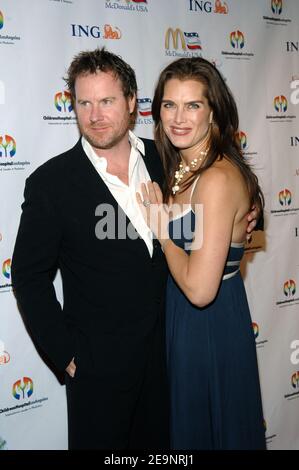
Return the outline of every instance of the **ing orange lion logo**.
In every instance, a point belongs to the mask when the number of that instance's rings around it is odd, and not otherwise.
[[[221,0],[216,0],[215,3],[215,9],[214,11],[215,13],[226,14],[228,13],[228,6],[226,2],[225,3],[224,1],[222,6]]]
[[[104,39],[120,39],[121,37],[121,31],[116,27],[113,29],[111,25],[107,24],[105,24],[104,29]]]

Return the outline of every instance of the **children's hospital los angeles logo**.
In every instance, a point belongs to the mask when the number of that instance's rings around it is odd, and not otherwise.
[[[299,371],[297,370],[291,374],[290,381],[290,392],[291,390],[293,391],[284,395],[284,396],[287,400],[291,400],[297,398],[298,400],[299,396]]]
[[[0,10],[0,45],[7,46],[11,46],[17,44],[19,40],[20,42],[21,37],[11,32],[11,25],[13,21],[13,18],[9,17],[3,10]]]
[[[286,25],[292,21],[290,18],[285,17],[284,12],[284,3],[286,3],[282,0],[268,0],[268,3],[267,8],[268,14],[263,16],[263,20],[268,24],[266,25],[273,25],[277,26],[282,25]]]
[[[297,291],[296,281],[293,279],[288,279],[283,282],[283,286],[282,286],[280,298],[276,303],[277,306],[282,307],[297,305],[299,304],[299,299]]]
[[[53,98],[51,110],[56,112],[54,113],[50,113],[43,116],[43,120],[48,122],[48,124],[53,125],[61,125],[76,124],[77,120],[73,108],[73,104],[71,94],[65,90],[61,90],[54,93]]]
[[[26,160],[24,161],[20,161],[15,158],[17,153],[17,145],[16,140],[13,136],[9,134],[4,133],[1,135],[0,133],[0,171],[4,172],[14,170],[22,170],[29,166],[30,162]]]
[[[9,258],[2,261],[2,266],[0,278],[0,293],[10,292],[12,287],[11,280],[11,259]]]
[[[202,46],[198,31],[188,31],[186,32],[181,29],[177,27],[168,27],[165,33],[165,42],[164,40],[165,54],[166,56],[183,57],[200,57],[202,54]]]
[[[256,347],[257,348],[259,349],[264,347],[267,342],[268,344],[268,340],[263,338],[261,338],[260,334],[261,334],[259,325],[255,322],[252,322],[252,326],[255,339]]]
[[[15,382],[12,387],[12,393],[14,398],[18,400],[28,398],[33,394],[33,382],[31,378],[27,377],[23,377],[23,379],[20,379]]]
[[[0,136],[0,158],[2,157],[6,158],[9,157],[13,157],[16,153],[16,142],[14,138],[12,136],[8,135],[3,135],[5,136]]]
[[[270,122],[278,122],[276,121],[285,122],[292,122],[295,118],[296,120],[296,115],[289,111],[290,104],[289,103],[287,97],[283,94],[279,94],[273,98],[272,107],[272,113],[266,115],[266,119]],[[291,107],[292,105],[292,99],[291,101]]]
[[[54,102],[56,109],[60,112],[71,112],[73,109],[71,94],[67,91],[61,91],[57,93],[56,93],[54,98]]]
[[[245,36],[245,33],[238,29],[230,32],[227,37],[228,39],[227,44],[229,47],[225,50],[221,50],[221,54],[227,59],[250,60],[254,55],[254,52],[248,51],[247,44],[247,40]]]
[[[250,145],[249,141],[248,134],[242,130],[239,130],[236,135],[237,139],[239,143],[240,148],[244,157],[246,157],[249,159],[254,157],[258,155],[258,153],[251,148]]]
[[[275,216],[283,216],[292,215],[296,214],[299,210],[299,207],[295,204],[292,191],[288,188],[284,188],[279,191],[275,202],[274,207],[277,207],[271,210],[271,214]]]

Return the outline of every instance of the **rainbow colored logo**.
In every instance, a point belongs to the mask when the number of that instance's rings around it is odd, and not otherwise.
[[[242,151],[248,148],[247,140],[247,136],[245,132],[241,131],[238,131],[236,135],[239,145]]]
[[[252,321],[252,325],[255,339],[258,337],[259,333],[259,327],[257,323],[253,322]]]
[[[28,399],[33,393],[33,382],[31,378],[27,377],[23,377],[23,379],[20,379],[16,381],[13,385],[12,390],[12,395],[13,395],[15,399],[20,400],[21,398],[23,399],[27,397]]]
[[[4,261],[2,267],[2,272],[4,276],[8,279],[10,279],[11,271],[11,259],[8,259]]]
[[[298,371],[294,373],[291,378],[291,383],[293,388],[299,388],[299,371]]]
[[[245,42],[244,38],[244,34],[241,31],[237,30],[230,33],[230,42],[233,48],[238,48],[242,49],[244,46]]]
[[[281,95],[274,97],[274,107],[277,112],[285,112],[287,111],[288,103],[286,97],[282,95]]]
[[[5,156],[6,158],[9,154],[10,157],[13,157],[16,153],[16,142],[13,137],[12,137],[8,135],[4,135],[4,137],[0,136],[0,157]],[[3,155],[3,151],[4,149],[4,153]]]
[[[279,192],[279,203],[283,206],[288,206],[291,204],[292,198],[292,192],[287,189],[283,189],[283,190]]]
[[[71,95],[68,91],[62,91],[64,92],[59,92],[55,94],[54,101],[55,106],[58,111],[60,112],[64,111],[65,112],[71,112],[73,109]]]
[[[282,11],[282,0],[271,0],[271,7],[272,11],[274,14],[278,14],[280,15]]]
[[[3,14],[0,10],[0,29],[2,29],[4,24],[4,19]]]
[[[152,100],[149,98],[139,98],[137,99],[139,114],[144,117],[149,116],[152,114],[152,109],[151,111],[152,104]]]
[[[290,279],[284,283],[284,285],[283,290],[286,297],[291,297],[295,295],[296,291],[296,284],[294,280]]]

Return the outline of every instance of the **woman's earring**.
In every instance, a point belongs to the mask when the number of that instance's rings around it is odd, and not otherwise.
[[[210,115],[209,120],[209,124],[212,124],[213,120],[213,112],[211,112]]]

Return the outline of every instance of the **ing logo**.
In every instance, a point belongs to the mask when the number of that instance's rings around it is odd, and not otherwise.
[[[8,352],[6,351],[0,351],[0,366],[3,365],[7,364],[10,360],[10,356]]]
[[[291,378],[291,383],[293,388],[299,388],[299,371],[298,371],[294,373]]]
[[[111,25],[107,24],[105,24],[104,29],[104,34],[103,38],[106,39],[120,39],[122,35],[120,29],[117,27],[112,27]]]
[[[296,284],[294,280],[290,279],[291,280],[287,280],[284,284],[283,290],[286,297],[292,297],[295,295],[296,291]]]
[[[12,394],[14,398],[18,400],[28,398],[33,394],[33,382],[31,378],[27,377],[23,377],[23,379],[20,379],[16,381],[13,385],[12,390]]]
[[[242,150],[246,150],[248,148],[247,137],[246,133],[242,131],[238,131],[240,132],[237,132],[236,136],[239,143],[240,149]]]
[[[283,206],[288,206],[290,205],[292,200],[292,196],[291,192],[287,189],[285,189],[279,192],[279,203]]]
[[[8,259],[4,261],[2,267],[2,272],[5,278],[10,279],[11,273],[11,259]]]
[[[230,42],[233,48],[240,49],[241,49],[244,47],[245,43],[244,35],[241,31],[237,30],[230,33]]]
[[[3,28],[4,24],[4,19],[3,14],[0,10],[0,30]]]
[[[0,366],[3,365],[7,364],[10,360],[10,355],[6,350],[5,352],[5,347],[4,342],[0,340]]]
[[[66,91],[55,93],[54,102],[56,109],[60,112],[71,112],[73,109],[71,94],[67,91]]]
[[[271,7],[272,11],[274,14],[278,14],[280,15],[282,11],[282,0],[271,0]]]
[[[0,135],[0,157],[4,157],[2,156],[9,157],[7,156],[13,157],[16,153],[16,142],[13,137],[12,137],[8,135],[4,135],[4,137]]]
[[[144,117],[150,116],[152,113],[151,106],[152,108],[152,100],[149,98],[139,98],[137,99],[139,114]]]
[[[253,322],[252,321],[252,325],[255,339],[258,337],[259,333],[259,327],[257,323]]]
[[[216,0],[215,2],[215,6],[214,13],[227,14],[228,12],[228,6],[226,2],[225,1],[221,2],[221,0]]]
[[[281,95],[274,97],[274,107],[277,112],[286,112],[288,107],[288,103],[286,97],[282,95]]]

